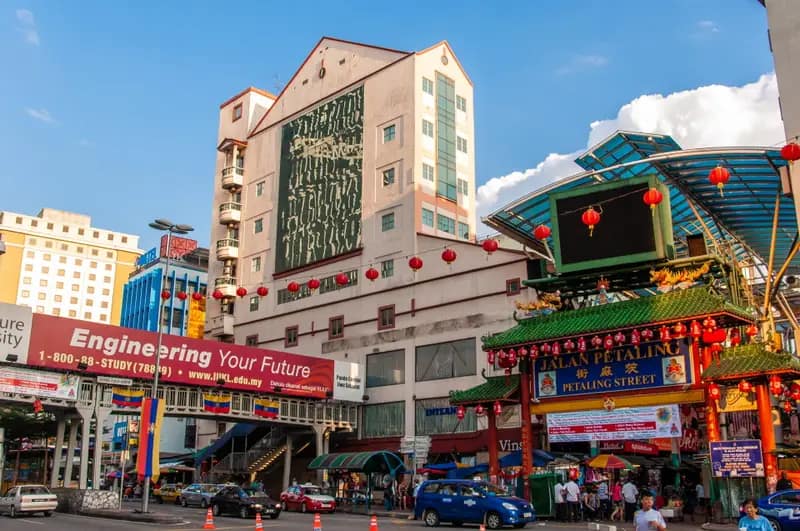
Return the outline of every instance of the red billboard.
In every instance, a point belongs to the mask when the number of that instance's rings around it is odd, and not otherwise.
[[[198,243],[196,240],[174,236],[170,237],[170,250],[167,249],[167,244],[168,236],[164,235],[161,239],[160,244],[160,257],[166,257],[169,255],[170,258],[177,259],[194,250],[198,247]]]
[[[334,361],[330,360],[238,345],[163,334],[160,352],[160,379],[165,382],[215,388],[220,380],[224,380],[225,389],[237,389],[251,392],[322,398],[334,390]],[[79,363],[87,365],[86,373],[149,380],[155,372],[155,355],[157,348],[157,333],[38,314],[34,314],[27,364],[43,368],[76,371]]]

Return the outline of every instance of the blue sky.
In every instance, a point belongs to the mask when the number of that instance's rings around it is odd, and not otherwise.
[[[617,118],[620,108],[644,94],[671,94],[713,84],[739,88],[774,70],[768,44],[765,9],[755,0],[696,0],[587,2],[580,0],[505,2],[287,2],[243,1],[228,5],[207,1],[75,2],[1,0],[0,5],[0,158],[0,209],[35,214],[43,206],[90,214],[95,226],[142,235],[141,248],[153,246],[159,236],[146,226],[153,217],[165,217],[197,227],[196,239],[208,245],[219,103],[251,84],[277,93],[322,35],[408,50],[421,50],[438,41],[447,39],[475,83],[477,183],[535,167],[552,154],[569,154],[586,147],[592,122]],[[704,120],[704,100],[694,99],[686,120]],[[536,184],[533,179],[508,193],[520,195]],[[674,106],[663,111],[684,115]]]

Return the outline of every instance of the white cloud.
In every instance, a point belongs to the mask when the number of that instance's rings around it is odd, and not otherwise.
[[[24,9],[16,9],[16,17],[19,23],[18,30],[22,33],[24,38],[27,43],[37,46],[40,44],[39,35],[36,26],[34,15],[30,10]]]
[[[711,20],[702,20],[697,23],[697,28],[702,31],[707,32],[714,33],[718,33],[720,30],[716,23]]]
[[[587,70],[605,67],[609,61],[607,57],[599,55],[578,55],[574,57],[567,63],[556,69],[555,74],[561,76],[571,74]]]
[[[761,76],[757,81],[741,86],[711,85],[665,95],[657,94],[640,96],[620,108],[615,118],[595,121],[590,124],[587,147],[594,146],[618,130],[658,133],[670,135],[684,148],[719,146],[772,146],[782,141],[784,134],[778,106],[778,91],[775,73]],[[572,161],[581,151],[566,154],[551,154],[530,169],[492,178],[478,188],[477,195],[479,218],[530,192],[582,170]]]
[[[31,108],[25,108],[25,112],[31,117],[42,122],[49,124],[55,124],[56,120],[52,117],[48,110],[44,108],[35,109]]]

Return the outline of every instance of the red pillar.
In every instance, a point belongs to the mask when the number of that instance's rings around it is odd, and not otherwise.
[[[523,359],[520,364],[520,382],[519,386],[520,392],[521,435],[520,439],[521,443],[524,498],[530,501],[529,477],[532,472],[532,449],[531,444],[532,440],[531,427],[530,398],[530,383],[531,379],[530,370],[530,363],[528,359]]]
[[[772,409],[770,397],[766,383],[760,383],[755,386],[760,433],[761,435],[763,458],[767,475],[773,474],[777,474],[777,458],[774,453],[776,446],[775,434],[773,428]]]
[[[709,442],[716,442],[720,440],[719,414],[716,400],[712,399],[706,390],[706,421],[708,438]],[[704,370],[710,366],[711,360],[710,348],[706,347],[701,348],[697,342],[694,342],[692,347],[697,358],[702,357],[702,366]]]
[[[488,437],[489,469],[490,482],[496,483],[499,473],[498,442],[495,414],[491,405],[486,408],[486,412],[488,425],[487,433]]]

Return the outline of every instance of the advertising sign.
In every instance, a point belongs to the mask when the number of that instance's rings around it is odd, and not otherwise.
[[[548,438],[550,442],[600,441],[617,440],[647,439],[657,437],[681,437],[681,426],[678,405],[672,405],[650,407],[620,408],[610,411],[598,410],[570,413],[555,413],[547,415],[547,426]]]
[[[0,366],[0,392],[37,396],[43,398],[52,398],[66,400],[77,400],[79,378],[78,374],[64,374],[30,370],[8,366]]]
[[[199,300],[192,298],[189,299],[189,305],[188,320],[186,336],[192,338],[199,339],[203,339],[206,319],[206,299],[204,297]]]
[[[534,365],[534,380],[536,388],[536,396],[541,399],[668,386],[690,384],[692,380],[690,357],[688,347],[682,342],[672,342],[666,345],[659,342],[641,343],[638,347],[630,345],[623,345],[608,351],[601,349],[584,352],[563,353],[558,356],[539,357]]]
[[[632,454],[657,456],[662,451],[661,447],[655,444],[648,443],[637,441],[604,441],[599,444],[600,451],[607,452],[622,452]],[[670,451],[671,447],[668,445],[665,451]]]
[[[32,322],[32,312],[31,307],[0,303],[0,361],[16,362],[22,365],[26,365]]]
[[[163,235],[160,241],[160,246],[159,253],[161,257],[166,257],[169,255],[170,258],[179,258],[197,248],[198,244],[196,240],[174,236],[169,237],[170,248],[168,251],[167,247],[168,235]]]
[[[735,386],[729,386],[724,391],[719,401],[719,412],[725,412],[748,411],[755,411],[757,407],[756,401],[754,393],[743,393]]]
[[[765,473],[760,440],[736,440],[729,441],[709,442],[713,475],[717,477],[764,477]]]
[[[220,379],[224,380],[226,389],[237,389],[251,392],[322,398],[330,398],[360,402],[364,392],[358,365],[347,362],[336,362],[340,378],[334,386],[334,361],[330,360],[226,343],[214,342],[163,334],[160,355],[160,369],[162,382],[202,386],[215,386]],[[76,371],[79,362],[87,365],[86,373],[140,379],[151,379],[155,371],[156,333],[38,314],[34,314],[28,365],[46,368]]]
[[[153,248],[148,251],[137,258],[136,265],[140,267],[144,266],[156,260],[157,258],[157,252],[156,248]]]

